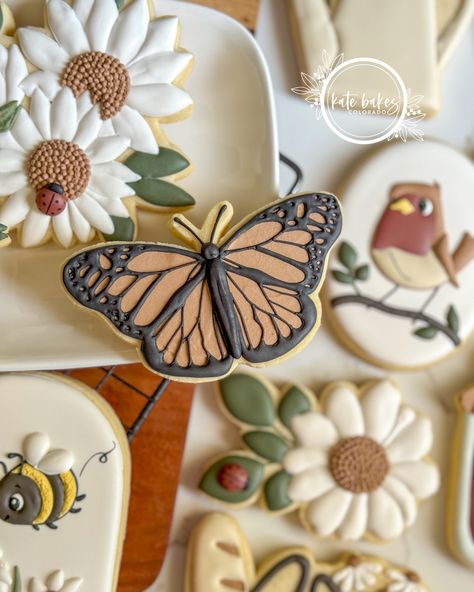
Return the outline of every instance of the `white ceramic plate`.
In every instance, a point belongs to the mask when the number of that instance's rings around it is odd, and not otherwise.
[[[195,111],[191,119],[164,127],[170,139],[187,153],[196,167],[193,174],[181,183],[196,199],[197,205],[189,214],[199,224],[213,204],[226,198],[235,204],[235,221],[278,195],[278,155],[273,97],[266,63],[252,36],[234,20],[220,13],[196,5],[170,0],[159,0],[156,7],[159,15],[177,14],[182,21],[182,45],[196,55],[196,66],[186,86],[195,99]],[[135,348],[117,337],[103,321],[73,305],[63,292],[59,279],[62,264],[71,252],[50,245],[31,250],[20,249],[13,246],[0,251],[0,304],[2,331],[0,342],[0,371],[71,368],[138,361]],[[168,216],[140,212],[139,240],[174,241],[166,228]],[[30,8],[31,0],[10,0],[9,5],[24,18],[25,11]]]

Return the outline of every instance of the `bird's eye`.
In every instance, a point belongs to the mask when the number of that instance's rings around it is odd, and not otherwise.
[[[10,509],[15,512],[20,512],[23,508],[25,503],[22,495],[18,493],[16,493],[10,497],[9,502],[8,504]]]
[[[423,216],[428,216],[432,214],[434,209],[434,207],[433,203],[430,199],[424,198],[422,199],[421,199],[419,203],[419,207],[420,211]]]

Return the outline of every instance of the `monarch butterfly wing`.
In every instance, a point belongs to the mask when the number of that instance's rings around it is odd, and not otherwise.
[[[251,592],[269,592],[275,589],[285,590],[285,592],[304,592],[309,579],[310,569],[310,561],[303,555],[295,553],[281,560],[263,574],[256,585]]]
[[[243,356],[250,363],[266,362],[283,356],[304,340],[314,327],[318,319],[314,293],[319,289],[325,272],[327,257],[341,230],[342,223],[340,207],[335,197],[329,194],[307,194],[287,198],[262,211],[236,231],[221,250],[227,274],[229,289],[240,328]]]
[[[63,272],[63,280],[67,290],[78,303],[101,314],[119,331],[127,337],[142,342],[142,353],[149,366],[160,374],[176,377],[196,377],[226,374],[234,361],[228,352],[213,308],[209,289],[205,276],[205,262],[200,254],[181,248],[158,244],[123,243],[84,250],[67,262]]]

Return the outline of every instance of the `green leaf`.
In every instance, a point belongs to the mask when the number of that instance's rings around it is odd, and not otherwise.
[[[340,246],[338,255],[340,261],[348,270],[352,271],[357,263],[357,253],[355,249],[350,244],[346,242],[342,242]]]
[[[157,179],[142,179],[136,182],[129,183],[129,186],[135,191],[138,196],[147,202],[154,205],[166,207],[182,207],[194,205],[195,201],[193,197],[181,188],[169,182]]]
[[[335,280],[341,283],[348,284],[353,284],[354,282],[354,278],[349,274],[345,272],[343,272],[339,270],[332,270],[332,274]]]
[[[279,405],[278,414],[282,422],[290,429],[293,417],[307,412],[312,409],[311,403],[308,399],[307,395],[300,389],[294,385],[286,392]]]
[[[3,14],[2,8],[0,5],[0,31],[2,30],[3,26],[4,19]]]
[[[431,326],[427,326],[419,329],[414,332],[414,335],[426,340],[430,340],[436,337],[438,333],[438,329],[435,327]]]
[[[447,317],[447,321],[450,328],[455,334],[458,334],[460,326],[460,323],[458,314],[454,306],[452,305],[451,305],[448,311]]]
[[[12,101],[0,107],[0,132],[5,132],[9,131],[12,127],[21,108],[21,105],[16,101]]]
[[[135,224],[132,218],[126,218],[111,216],[114,223],[114,232],[109,235],[104,235],[105,241],[133,241],[135,236]]]
[[[369,265],[366,264],[361,266],[356,269],[355,274],[356,279],[360,281],[364,281],[368,280],[370,274],[370,270]]]
[[[7,239],[9,235],[8,234],[8,228],[4,224],[0,224],[0,241]]]
[[[245,443],[251,450],[261,457],[272,462],[277,462],[281,461],[285,454],[288,452],[289,446],[287,442],[273,433],[261,431],[252,431],[246,433],[242,436]]]
[[[176,151],[168,148],[160,148],[160,152],[156,155],[140,152],[136,152],[125,161],[125,165],[143,178],[151,178],[155,179],[175,174],[182,171],[190,166],[190,163],[183,155]]]
[[[218,500],[231,504],[239,504],[248,500],[257,492],[262,483],[264,475],[264,464],[261,463],[248,457],[235,455],[224,457],[213,464],[204,474],[198,487],[206,494]],[[241,491],[230,491],[224,488],[219,481],[219,475],[221,471],[226,465],[236,465],[242,468],[246,471],[248,480],[245,488]]]
[[[291,476],[286,471],[282,470],[268,479],[264,487],[264,495],[267,508],[271,511],[279,511],[285,509],[293,503],[288,494],[288,488],[291,481]]]
[[[22,592],[22,585],[20,571],[17,565],[14,567],[13,580],[13,587],[12,592]]]
[[[117,7],[119,10],[123,7],[124,3],[125,0],[115,0]]]
[[[236,373],[220,381],[219,386],[221,399],[228,412],[239,421],[257,427],[267,427],[272,426],[276,418],[276,413],[272,397],[264,383],[250,375]]]

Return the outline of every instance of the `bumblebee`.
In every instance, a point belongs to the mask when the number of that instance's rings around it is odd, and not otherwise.
[[[30,525],[38,531],[43,524],[52,529],[58,529],[56,522],[69,514],[79,513],[82,509],[74,507],[76,503],[85,499],[86,495],[78,495],[78,481],[72,469],[74,458],[70,451],[58,449],[50,449],[50,441],[47,435],[40,433],[32,433],[26,437],[23,443],[23,454],[14,453],[8,454],[8,459],[19,459],[19,464],[8,472],[5,463],[1,463],[5,471],[5,475],[0,481],[0,520],[10,524],[19,525]]]

